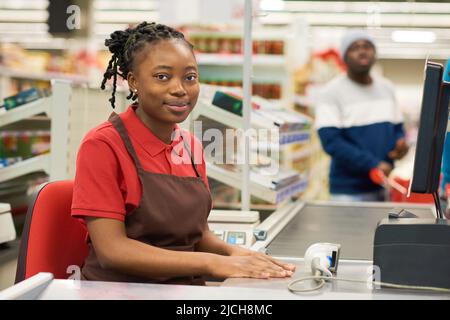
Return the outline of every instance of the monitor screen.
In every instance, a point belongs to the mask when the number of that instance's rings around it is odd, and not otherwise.
[[[438,189],[439,185],[443,147],[447,128],[448,116],[448,104],[443,102],[443,66],[439,64],[427,61],[425,71],[425,77],[423,91],[422,104],[416,150],[414,164],[413,178],[411,186],[411,192],[422,193],[436,193]]]

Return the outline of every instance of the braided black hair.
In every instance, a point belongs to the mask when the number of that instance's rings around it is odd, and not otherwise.
[[[115,96],[117,84],[117,77],[118,75],[126,79],[133,66],[133,61],[136,53],[143,49],[146,44],[162,40],[179,39],[183,41],[193,50],[192,44],[187,41],[182,33],[168,26],[161,24],[143,22],[133,28],[129,28],[124,31],[120,30],[112,33],[109,38],[105,40],[105,46],[107,46],[112,55],[105,72],[101,87],[104,91],[106,82],[113,77],[113,89],[112,96],[109,100],[113,108],[115,108]],[[130,90],[130,94],[126,98],[135,101],[138,96]]]

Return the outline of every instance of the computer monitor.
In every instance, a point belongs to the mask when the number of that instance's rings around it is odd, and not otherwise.
[[[440,64],[426,61],[425,76],[423,91],[421,114],[415,155],[413,177],[410,191],[417,193],[430,193],[434,196],[440,218],[442,214],[438,201],[438,191],[441,167],[443,149],[447,127],[449,111],[449,104],[450,88],[449,83],[443,82],[443,73],[444,67]]]

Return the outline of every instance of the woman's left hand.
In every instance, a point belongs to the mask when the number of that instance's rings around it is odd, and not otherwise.
[[[267,260],[272,262],[279,266],[288,271],[295,272],[296,266],[292,264],[282,262],[260,252],[255,251],[242,247],[235,245],[233,245],[231,251],[229,255],[232,256],[253,256],[257,257],[261,259]]]

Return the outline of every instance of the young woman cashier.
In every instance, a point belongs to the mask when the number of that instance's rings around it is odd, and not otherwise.
[[[127,79],[130,90],[129,98],[137,101],[121,114],[113,113],[107,121],[90,131],[83,140],[78,155],[72,209],[72,216],[86,220],[89,237],[90,252],[82,268],[82,278],[86,280],[186,284],[204,285],[204,275],[217,278],[238,277],[269,278],[291,276],[295,266],[280,262],[266,255],[228,244],[217,238],[208,228],[207,218],[211,208],[211,198],[207,183],[204,159],[197,165],[192,157],[196,149],[203,152],[200,142],[189,133],[180,129],[177,124],[185,120],[196,104],[199,93],[198,70],[192,46],[181,33],[165,25],[143,22],[134,28],[113,32],[105,44],[112,54],[102,85],[103,90],[107,80],[113,78],[113,93],[110,101],[114,109],[117,76]]]

